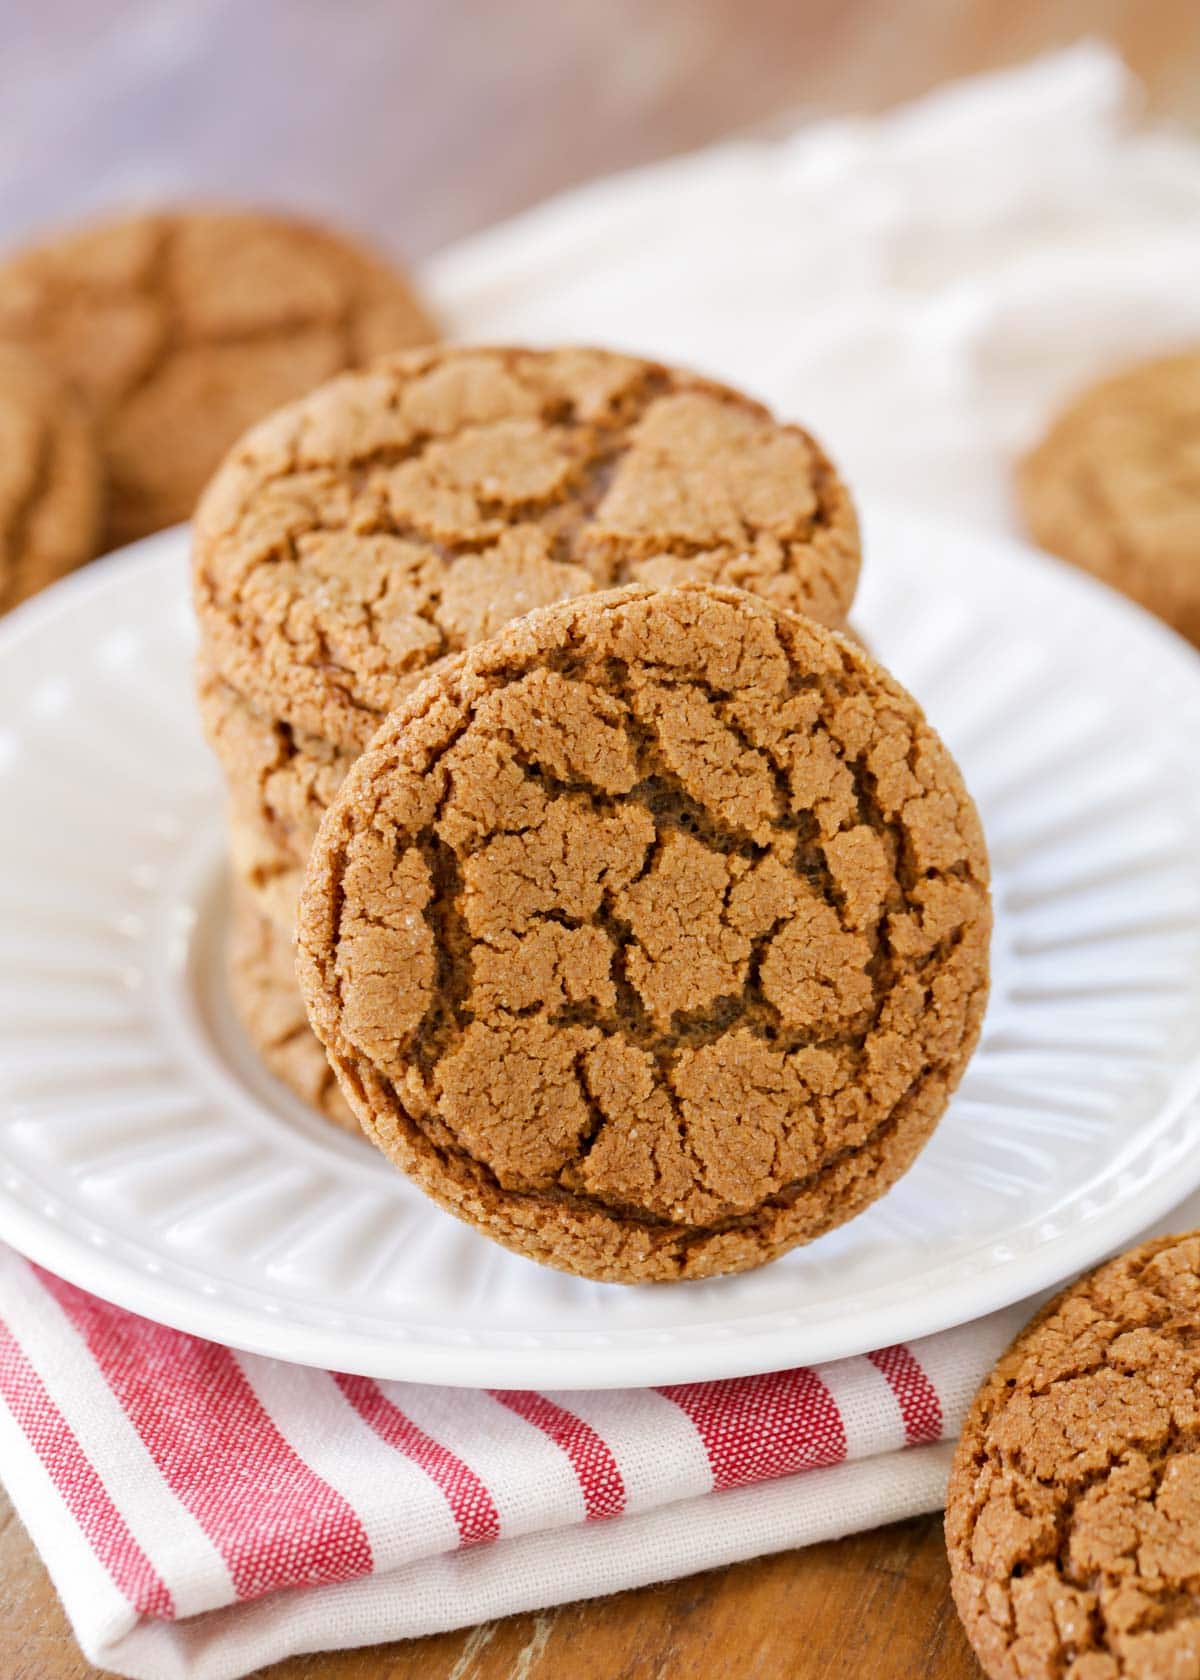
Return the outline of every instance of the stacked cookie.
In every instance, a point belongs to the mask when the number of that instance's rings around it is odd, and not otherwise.
[[[250,432],[228,458],[200,505],[195,534],[195,598],[201,634],[199,693],[203,719],[228,785],[231,857],[241,897],[237,997],[250,1035],[285,1080],[344,1116],[335,1086],[315,1084],[310,1057],[324,1058],[305,1032],[281,1030],[299,1006],[287,972],[297,896],[319,823],[359,752],[388,713],[439,661],[486,638],[529,610],[632,579],[663,585],[685,577],[735,583],[832,624],[841,623],[853,596],[859,564],[857,529],[849,495],[816,442],[734,391],[653,363],[605,352],[435,349],[387,360],[321,388]]]
[[[233,993],[250,1036],[279,1076],[336,1120],[351,1119],[437,1200],[504,1243],[571,1271],[625,1281],[703,1276],[753,1266],[853,1215],[906,1169],[941,1113],[975,1042],[986,994],[989,911],[983,835],[956,768],[912,701],[842,630],[861,559],[851,499],[817,442],[738,393],[691,374],[605,351],[437,348],[392,358],[324,386],[252,430],[228,457],[197,511],[194,560],[202,717],[226,777],[237,902]],[[298,902],[303,1001],[328,1056],[305,1027],[290,959]]]
[[[405,278],[371,253],[305,222],[260,213],[196,210],[138,214],[59,234],[0,265],[0,611],[100,552],[190,516],[199,491],[237,436],[258,417],[342,369],[436,336]]]

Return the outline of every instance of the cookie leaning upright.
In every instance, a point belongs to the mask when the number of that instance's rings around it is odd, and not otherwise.
[[[98,539],[102,507],[99,457],[93,432],[79,402],[50,369],[28,351],[0,344],[0,613],[9,609],[92,557]]]
[[[101,440],[108,488],[105,546],[113,547],[190,516],[197,496],[223,455],[247,426],[317,383],[386,351],[428,341],[436,332],[403,275],[355,243],[299,220],[255,211],[186,210],[129,215],[65,232],[0,263],[0,341],[33,348],[87,402]]]
[[[741,591],[695,586],[656,591],[634,585],[540,610],[439,669],[384,725],[341,787],[315,841],[298,923],[299,976],[313,1025],[367,1134],[440,1203],[507,1246],[564,1269],[615,1282],[699,1277],[754,1267],[852,1217],[904,1173],[936,1124],[975,1044],[985,1002],[990,915],[984,837],[955,765],[911,698],[848,639]]]
[[[1030,531],[1042,546],[1094,574],[1136,600],[1200,647],[1200,350],[1144,363],[1089,389],[1065,410],[1019,468],[1019,494]]]
[[[982,1387],[964,1427],[949,1485],[945,1521],[953,1591],[967,1634],[990,1680],[1151,1680],[1200,1674],[1200,1261],[1200,1233],[1155,1239],[1109,1262],[1064,1291],[1022,1332]]]

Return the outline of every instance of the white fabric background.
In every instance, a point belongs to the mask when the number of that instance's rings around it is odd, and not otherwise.
[[[882,119],[803,127],[783,142],[730,144],[583,188],[450,251],[429,265],[426,278],[456,335],[542,342],[590,339],[680,360],[738,381],[819,433],[855,488],[975,522],[1011,524],[1008,464],[1065,394],[1121,361],[1200,338],[1200,147],[1192,137],[1140,125],[1140,92],[1114,54],[1085,44],[1020,70],[955,84]]]

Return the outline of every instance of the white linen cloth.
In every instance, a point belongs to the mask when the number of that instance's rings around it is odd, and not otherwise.
[[[98,1665],[147,1680],[230,1680],[289,1653],[411,1636],[670,1577],[938,1508],[955,1431],[974,1387],[1030,1309],[1027,1304],[913,1345],[812,1370],[677,1389],[553,1395],[479,1393],[337,1378],[203,1343],[108,1307],[0,1250],[0,1473],[51,1572],[85,1653]],[[1137,125],[1137,90],[1103,48],[1085,46],[1015,72],[958,85],[878,121],[824,123],[772,144],[734,144],[583,189],[440,257],[424,278],[454,333],[467,338],[605,342],[691,363],[743,383],[820,433],[856,487],[987,524],[1007,521],[1009,457],[1071,386],[1124,358],[1200,337],[1200,144]],[[1163,1228],[1200,1224],[1200,1198],[1192,1198]]]
[[[593,341],[679,361],[730,379],[814,429],[860,496],[993,525],[1010,522],[1009,468],[1014,451],[1032,440],[1057,403],[1090,378],[1123,362],[1200,338],[1200,144],[1193,137],[1140,123],[1141,91],[1116,56],[1098,44],[1085,44],[1020,69],[952,84],[886,117],[806,126],[780,142],[732,142],[576,190],[447,252],[430,264],[424,277],[454,336],[516,342]]]

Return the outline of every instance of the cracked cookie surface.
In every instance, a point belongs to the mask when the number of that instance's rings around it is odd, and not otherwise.
[[[0,339],[32,346],[87,401],[102,445],[108,482],[106,546],[113,547],[190,516],[202,487],[234,440],[261,416],[329,377],[384,352],[428,341],[436,332],[404,278],[368,251],[308,223],[252,211],[197,210],[133,215],[65,232],[0,264]]]
[[[442,349],[391,358],[327,385],[277,414],[242,439],[210,486],[197,513],[194,554],[194,594],[209,659],[230,687],[261,712],[346,750],[360,750],[382,719],[433,665],[540,605],[634,580],[660,586],[688,579],[736,585],[835,625],[843,621],[858,579],[859,536],[849,495],[816,442],[798,427],[781,425],[749,398],[690,374],[601,350]]]
[[[694,586],[655,592],[636,586],[546,608],[448,663],[385,723],[338,793],[314,845],[298,921],[299,979],[314,1027],[367,1134],[439,1201],[501,1242],[563,1269],[619,1281],[706,1276],[755,1266],[853,1216],[905,1171],[936,1123],[976,1041],[986,995],[990,911],[984,838],[956,767],[910,697],[848,639],[739,591]]]
[[[1200,1673],[1200,1234],[1152,1240],[1101,1267],[1061,1294],[1022,1332],[980,1390],[963,1432],[948,1490],[946,1528],[955,1600],[972,1644],[991,1680],[1177,1680]]]
[[[231,851],[237,872],[263,912],[290,936],[307,858],[324,813],[351,767],[355,756],[257,711],[200,659],[197,675],[197,695],[204,732],[224,771],[228,797]],[[865,651],[871,651],[851,624],[841,632]]]
[[[297,987],[292,939],[261,914],[254,899],[235,883],[232,908],[228,968],[231,1000],[245,1032],[268,1069],[296,1095],[340,1127],[357,1135],[361,1128],[341,1092],[319,1041],[313,1036]]]
[[[0,343],[0,612],[6,611],[92,557],[98,543],[101,514],[100,465],[95,439],[82,407],[54,373],[29,351]]]
[[[226,685],[201,657],[197,673],[197,694],[204,733],[223,769],[227,788],[231,856],[237,874],[259,909],[290,937],[306,859],[325,811],[355,760],[353,756],[261,714]]]
[[[1200,647],[1200,374],[1199,350],[1145,363],[1093,387],[1070,405],[1019,467],[1019,491],[1029,529],[1040,545],[1094,574],[1137,601]]]

